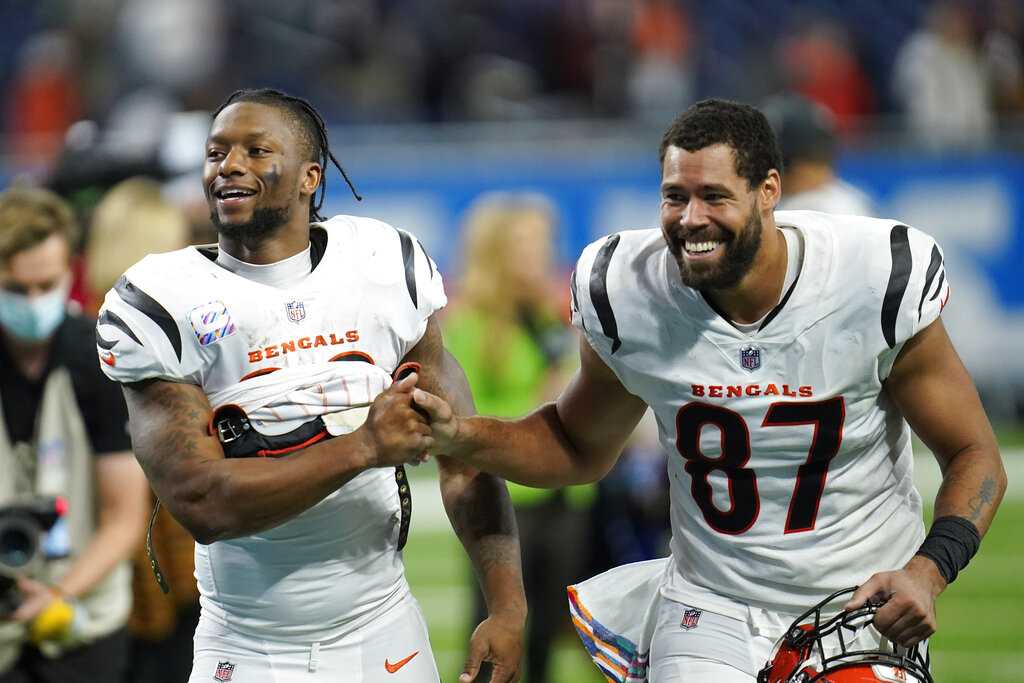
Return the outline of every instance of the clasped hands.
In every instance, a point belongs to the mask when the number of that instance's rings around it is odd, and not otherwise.
[[[395,382],[373,400],[365,423],[354,434],[363,440],[367,467],[382,467],[421,463],[439,453],[450,454],[458,432],[459,421],[446,401],[417,387],[418,374],[414,372]]]

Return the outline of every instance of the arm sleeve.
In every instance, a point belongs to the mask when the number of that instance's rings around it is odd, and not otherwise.
[[[884,380],[888,375],[904,343],[937,319],[950,297],[950,285],[946,272],[942,250],[932,237],[921,231],[902,225],[895,225],[890,232],[891,268],[882,304],[880,324],[886,345],[879,357],[879,377]]]
[[[181,382],[194,380],[185,375],[182,365],[183,338],[179,326],[167,309],[123,276],[117,286],[107,293],[97,321],[96,340],[100,366],[106,376],[118,383],[128,383],[155,378]]]
[[[435,262],[430,258],[422,244],[418,239],[405,230],[392,228],[397,233],[401,255],[403,271],[401,279],[405,285],[399,288],[404,290],[411,308],[410,313],[412,328],[412,334],[402,334],[402,346],[400,356],[404,357],[421,339],[426,330],[428,318],[446,306],[447,302],[442,276]]]
[[[610,358],[621,346],[617,319],[609,295],[609,268],[621,235],[614,234],[592,243],[585,248],[579,259],[570,279],[571,323],[582,333],[587,341],[606,363],[610,365]]]
[[[400,231],[406,236],[402,238],[403,258],[407,262],[406,250],[410,250],[412,254],[412,279],[416,284],[416,308],[421,312],[425,319],[447,305],[447,299],[444,289],[442,276],[435,262],[431,259],[420,241],[410,234],[404,231]],[[410,280],[407,267],[407,285]],[[412,243],[407,245],[407,240]]]

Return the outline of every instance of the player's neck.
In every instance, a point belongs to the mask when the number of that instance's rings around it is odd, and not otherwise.
[[[304,251],[310,244],[309,234],[310,226],[303,215],[301,222],[291,220],[272,234],[261,240],[252,242],[230,238],[222,234],[218,237],[218,247],[237,259],[255,265],[264,265],[278,262]]]
[[[720,311],[731,321],[741,324],[749,324],[760,320],[779,303],[787,272],[788,256],[785,238],[772,220],[766,220],[760,249],[750,269],[739,283],[733,288],[707,291],[706,294]]]

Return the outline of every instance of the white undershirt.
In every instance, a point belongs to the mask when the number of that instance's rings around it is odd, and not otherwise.
[[[218,265],[235,274],[261,284],[278,288],[290,288],[300,283],[312,271],[311,245],[308,244],[305,250],[285,259],[269,264],[253,264],[239,260],[226,252],[223,248],[219,249],[216,261]]]
[[[802,238],[795,229],[788,227],[778,227],[786,241],[787,251],[787,269],[779,301],[784,297],[796,279],[800,269],[803,253]],[[734,327],[745,334],[750,334],[757,331],[767,316],[774,310],[774,305],[762,318],[752,323],[746,324],[730,321]]]

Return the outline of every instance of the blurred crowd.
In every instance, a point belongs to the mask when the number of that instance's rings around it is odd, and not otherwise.
[[[27,173],[56,191],[74,210],[85,236],[73,246],[71,301],[91,314],[122,271],[145,255],[215,240],[198,180],[188,173],[199,166],[210,112],[236,87],[276,86],[311,99],[330,124],[586,119],[649,121],[656,127],[694,101],[713,94],[764,103],[786,153],[788,206],[871,214],[870,199],[832,174],[837,149],[884,125],[906,134],[925,150],[984,149],[1005,129],[1024,123],[1024,6],[1017,0],[812,1],[717,0],[455,0],[12,0],[0,4],[0,80],[7,94],[0,124],[0,177]],[[549,201],[538,194],[484,196],[464,214],[461,263],[448,284],[454,298],[444,321],[447,340],[467,371],[480,412],[512,417],[553,396],[573,370],[574,340],[566,319],[565,276],[552,256],[559,226]],[[550,492],[511,487],[523,540],[525,576],[532,605],[555,605],[564,618],[560,594],[566,584],[607,567],[663,554],[667,536],[667,480],[653,424],[645,424],[614,471],[597,486]],[[182,672],[159,662],[188,663],[197,610],[190,537],[165,513],[156,519],[160,559],[174,590],[169,598],[158,591],[141,547],[133,557],[135,608],[128,623],[135,655],[132,681],[181,680]],[[542,683],[556,630],[569,626],[546,614],[531,623],[529,681]]]
[[[263,0],[13,0],[0,5],[0,82],[8,95],[3,125],[7,149],[21,168],[51,162],[63,146],[65,134],[77,121],[96,122],[73,129],[76,145],[87,144],[98,128],[116,138],[124,154],[157,144],[171,112],[211,109],[236,86],[269,85],[309,97],[332,123],[472,121],[594,118],[663,120],[697,99],[713,95],[758,101],[780,90],[794,90],[830,109],[845,137],[853,138],[883,121],[916,135],[920,143],[932,148],[985,146],[1001,126],[1015,125],[1024,111],[1024,12],[1015,0],[928,0],[840,2],[736,0],[708,3],[679,0],[302,0],[285,3]]]

